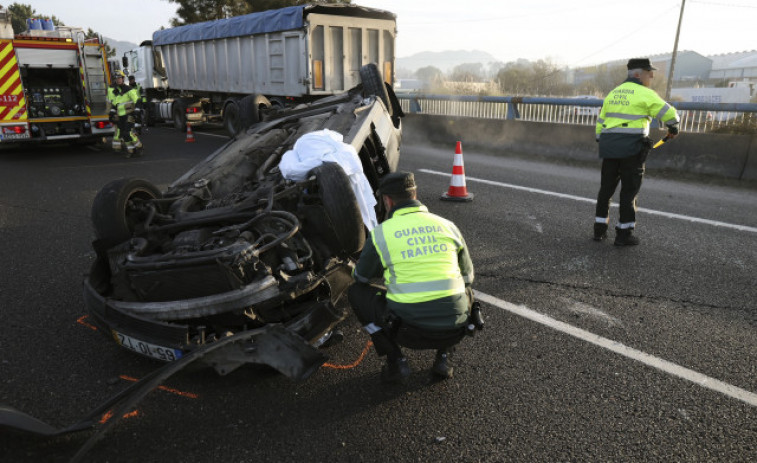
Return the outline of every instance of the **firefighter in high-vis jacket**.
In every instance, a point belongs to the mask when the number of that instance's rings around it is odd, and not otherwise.
[[[137,83],[134,75],[130,74],[128,77],[128,83],[129,87],[137,91],[138,99],[135,105],[136,107],[134,112],[135,122],[134,130],[138,136],[142,134],[142,129],[146,121],[144,120],[146,115],[143,101],[142,92],[142,87]]]
[[[599,146],[599,156],[602,160],[601,177],[601,186],[597,196],[594,230],[594,240],[601,241],[607,237],[610,201],[620,181],[621,185],[619,204],[619,216],[614,244],[619,246],[639,244],[639,240],[633,233],[635,226],[636,199],[641,187],[646,158],[653,144],[649,137],[651,119],[660,119],[667,128],[667,138],[672,140],[678,133],[679,118],[674,107],[664,101],[650,86],[656,69],[647,58],[637,58],[627,61],[628,76],[627,80],[610,92],[604,100],[596,125],[596,135]]]
[[[457,226],[448,220],[430,213],[417,199],[414,177],[411,172],[397,172],[386,175],[378,188],[389,214],[389,218],[372,230],[359,258],[353,274],[355,282],[348,291],[349,301],[358,319],[369,334],[379,356],[387,355],[387,363],[382,372],[382,380],[389,382],[400,382],[410,374],[410,368],[392,332],[398,322],[411,327],[422,335],[445,337],[448,333],[456,343],[460,338],[454,337],[465,330],[474,301],[471,287],[474,277],[474,269],[465,241]],[[451,378],[453,371],[450,358],[453,346],[437,350],[432,372],[443,378]],[[372,284],[372,280],[382,277],[384,285]]]
[[[137,90],[124,83],[125,74],[121,71],[116,71],[115,82],[108,90],[108,100],[110,107],[110,119],[117,124],[111,147],[116,151],[126,148],[127,158],[134,154],[141,155],[142,149],[142,144],[134,130],[134,111],[141,111],[136,106],[140,96]]]

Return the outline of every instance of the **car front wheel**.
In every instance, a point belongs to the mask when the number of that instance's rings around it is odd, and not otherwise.
[[[99,191],[93,202],[91,215],[96,237],[111,246],[118,244],[131,238],[138,224],[145,219],[144,214],[145,209],[139,207],[141,203],[162,197],[158,187],[146,180],[135,178],[124,178],[109,183]]]
[[[318,193],[325,212],[325,218],[328,225],[330,237],[326,237],[327,244],[335,254],[351,255],[361,250],[365,242],[365,230],[356,197],[351,187],[349,177],[337,163],[327,162],[311,170],[310,174],[316,176],[318,187]]]

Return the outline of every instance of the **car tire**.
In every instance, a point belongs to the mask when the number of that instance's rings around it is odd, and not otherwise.
[[[315,175],[318,187],[318,194],[322,203],[331,236],[326,237],[327,246],[337,255],[351,255],[360,251],[365,243],[365,230],[355,194],[352,189],[349,178],[342,168],[337,163],[326,162],[310,171],[309,175]]]
[[[160,190],[153,184],[147,180],[135,178],[123,178],[109,183],[100,190],[93,201],[91,216],[95,232],[97,238],[110,246],[118,244],[131,238],[135,230],[136,223],[144,218],[133,215],[136,214],[129,210],[129,203],[135,199],[148,200],[162,197]]]
[[[230,101],[225,105],[223,113],[223,126],[231,138],[235,137],[240,131],[240,109],[237,101]]]
[[[384,83],[376,63],[370,63],[360,68],[360,75],[363,86],[364,92],[366,96],[376,96],[383,102],[389,115],[393,116],[393,107]]]

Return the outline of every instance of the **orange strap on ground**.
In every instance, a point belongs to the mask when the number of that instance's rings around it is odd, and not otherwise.
[[[335,369],[351,369],[356,367],[362,362],[368,351],[373,344],[369,339],[366,344],[362,352],[357,360],[351,364],[347,365],[337,365],[329,363],[323,364],[323,367]]]
[[[99,422],[100,424],[104,424],[105,423],[111,418],[112,418],[113,414],[112,410],[110,410],[104,415],[103,415]],[[139,411],[138,410],[134,410],[134,411],[128,413],[122,416],[125,420],[126,419],[134,417],[138,415]]]
[[[162,385],[157,387],[158,389],[178,395],[184,397],[195,399],[199,397],[198,395],[193,393],[180,391],[176,389],[170,388]],[[140,381],[138,379],[134,378],[124,375],[120,375],[119,377],[124,380],[134,382]]]
[[[78,323],[95,331],[97,331],[97,327],[94,326],[85,321],[88,317],[88,315],[85,315],[77,319],[77,324]]]

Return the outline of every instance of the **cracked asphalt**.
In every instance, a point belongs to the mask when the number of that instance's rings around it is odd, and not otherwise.
[[[182,371],[146,397],[131,416],[122,419],[82,460],[98,462],[273,461],[415,462],[672,461],[745,462],[757,460],[757,407],[489,304],[484,304],[486,328],[457,348],[455,378],[438,383],[428,373],[433,353],[408,351],[413,374],[406,385],[387,387],[378,381],[381,362],[372,351],[361,357],[368,339],[352,316],[343,324],[344,342],[326,349],[330,363],[304,382],[296,383],[263,368],[245,367],[223,378],[208,370]],[[647,172],[638,205],[644,209],[717,222],[709,224],[640,211],[637,220],[638,247],[620,248],[591,240],[594,198],[600,182],[598,166],[547,163],[512,153],[468,152],[462,139],[468,190],[476,195],[471,203],[442,202],[438,198],[449,186],[453,160],[454,140],[447,147],[403,146],[401,168],[415,172],[421,200],[433,211],[457,222],[465,236],[476,267],[476,290],[757,395],[757,231],[757,190],[753,187],[704,178],[680,180]],[[87,324],[80,285],[92,259],[89,211],[97,189],[116,177],[140,176],[164,187],[225,141],[218,131],[196,130],[197,143],[184,143],[184,135],[160,126],[144,136],[145,157],[126,160],[98,147],[51,146],[0,151],[0,233],[2,256],[0,271],[0,402],[60,428],[72,424],[105,400],[161,365],[121,348]],[[0,433],[0,461],[45,462],[68,461],[92,434],[86,432],[47,441],[4,429]]]

